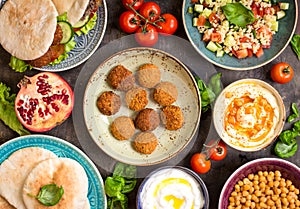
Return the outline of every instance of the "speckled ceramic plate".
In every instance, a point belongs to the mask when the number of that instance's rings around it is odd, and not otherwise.
[[[258,79],[242,79],[228,85],[220,94],[216,100],[213,112],[213,119],[216,130],[220,137],[230,146],[238,150],[248,152],[261,150],[269,145],[279,135],[283,128],[285,120],[285,107],[282,99],[277,90],[267,83]],[[262,96],[268,101],[274,111],[273,113],[277,119],[276,121],[273,120],[272,131],[267,132],[268,134],[260,140],[254,141],[256,140],[251,141],[239,139],[228,134],[228,133],[225,129],[225,120],[227,108],[235,98],[240,98],[248,94],[253,99]],[[239,123],[240,130],[254,130],[257,124],[258,124],[266,117],[264,109],[265,109],[257,99],[257,101],[241,104],[236,113],[235,120],[243,121],[243,123]],[[251,111],[256,114],[251,115]],[[249,111],[247,113],[247,107]]]
[[[88,34],[79,36],[75,35],[74,40],[76,42],[76,46],[72,51],[68,52],[69,57],[58,64],[53,66],[47,66],[40,68],[35,68],[35,69],[43,71],[58,72],[68,70],[77,66],[81,64],[87,60],[96,50],[99,46],[103,38],[106,29],[107,21],[107,8],[105,0],[102,0],[102,4],[99,8],[97,12],[97,21],[95,27],[91,30],[90,30]],[[6,0],[0,0],[0,9],[6,1]]]
[[[88,189],[88,197],[90,204],[90,209],[106,209],[107,205],[105,192],[104,189],[104,184],[101,176],[95,165],[93,163],[83,152],[73,145],[59,138],[51,136],[45,135],[29,135],[25,136],[19,137],[8,141],[0,146],[0,164],[6,159],[14,152],[20,149],[27,147],[40,147],[51,151],[55,153],[59,157],[67,157],[73,159],[77,161],[82,165],[85,170],[88,177],[89,186]]]
[[[193,137],[199,124],[201,111],[201,103],[198,89],[192,75],[189,71],[179,60],[163,51],[149,48],[138,47],[125,50],[115,54],[110,57],[97,68],[90,78],[85,91],[83,103],[83,112],[86,125],[92,138],[96,143],[106,154],[119,161],[129,164],[143,166],[156,164],[168,160],[180,152],[190,141]],[[185,120],[182,128],[176,131],[167,131],[162,125],[153,131],[159,141],[159,144],[153,153],[149,155],[141,154],[134,150],[132,146],[132,139],[124,141],[120,141],[114,138],[109,131],[109,127],[112,121],[117,117],[124,115],[134,118],[136,112],[129,110],[124,103],[124,92],[115,92],[122,97],[122,104],[119,112],[112,116],[106,116],[100,113],[96,105],[96,100],[103,91],[114,90],[107,84],[106,79],[108,73],[114,66],[121,64],[134,73],[136,72],[139,66],[146,63],[151,63],[157,65],[161,71],[161,81],[169,81],[176,85],[179,95],[177,100],[174,104],[180,106],[183,112]],[[151,92],[148,88],[148,96],[149,102],[147,106],[156,110],[162,108],[151,100]]]
[[[288,45],[293,35],[296,28],[298,16],[298,11],[297,0],[285,0],[284,2],[289,3],[289,8],[286,12],[286,16],[279,21],[279,30],[273,37],[272,43],[270,49],[264,49],[264,55],[259,58],[255,56],[250,58],[240,59],[235,58],[234,56],[230,56],[226,54],[222,57],[216,57],[215,53],[211,52],[206,48],[206,44],[202,40],[202,35],[198,31],[196,27],[194,27],[192,23],[193,15],[188,13],[188,8],[192,6],[191,0],[183,0],[182,16],[185,30],[188,38],[197,52],[210,62],[220,67],[232,70],[248,70],[260,67],[270,62],[274,59],[281,54]]]

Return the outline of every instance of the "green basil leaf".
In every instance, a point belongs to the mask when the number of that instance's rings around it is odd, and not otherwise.
[[[229,3],[224,6],[221,7],[223,11],[224,14],[229,22],[233,24],[241,27],[245,27],[246,25],[251,24],[255,21],[254,15],[252,11],[244,6],[244,5],[238,2],[234,3]]]
[[[300,35],[296,34],[294,34],[292,40],[291,38],[291,42],[290,42],[292,46],[293,51],[295,52],[298,57],[299,61],[300,59]]]
[[[299,114],[299,111],[296,103],[292,103],[292,111],[298,118]]]
[[[293,131],[298,132],[298,136],[300,133],[300,120],[296,121],[293,125]]]
[[[113,174],[113,176],[119,176],[130,179],[136,177],[137,170],[136,166],[124,164],[124,163],[119,162],[117,163],[116,163]]]
[[[217,73],[215,74],[211,77],[209,82],[208,87],[209,88],[214,92],[215,96],[220,95],[218,94],[222,91],[222,87],[221,78],[222,74],[221,73]]]
[[[138,180],[134,179],[132,180],[126,180],[125,185],[122,190],[121,192],[124,193],[128,193],[130,192],[135,188],[137,181]]]
[[[298,116],[295,114],[291,114],[293,115],[288,116],[287,120],[289,123],[295,120]]]
[[[280,141],[288,145],[293,144],[295,140],[295,137],[298,136],[298,132],[297,132],[290,130],[286,130],[282,132],[279,136]]]
[[[64,190],[62,186],[60,186],[60,187],[55,184],[47,184],[49,185],[44,185],[40,190],[38,195],[36,196],[35,196],[29,195],[33,197],[34,197],[42,204],[46,206],[53,206],[57,204],[60,200],[61,199],[63,194],[64,194]]]
[[[123,189],[125,185],[125,180],[124,178],[119,176],[114,176],[116,177],[107,177],[105,181],[105,186],[104,184],[106,194],[110,197],[117,197],[121,195],[122,194],[121,192]]]
[[[298,149],[298,143],[297,145],[296,140],[294,144],[292,144],[288,145],[280,141],[278,141],[275,146],[274,150],[276,155],[281,158],[288,158],[294,155]]]

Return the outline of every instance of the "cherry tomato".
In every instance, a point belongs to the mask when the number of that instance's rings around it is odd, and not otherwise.
[[[160,15],[161,11],[160,7],[159,6],[159,5],[154,2],[145,2],[141,7],[139,11],[139,13],[147,19],[151,21],[154,21],[158,19]]]
[[[225,158],[227,154],[227,149],[226,144],[222,141],[220,140],[219,142],[215,140],[211,140],[208,144],[209,154],[209,158],[212,160],[219,161]]]
[[[148,24],[145,26],[141,27],[136,31],[135,35],[135,39],[139,45],[144,46],[153,46],[158,40],[158,33],[156,27],[152,25]]]
[[[171,14],[167,13],[168,14],[162,14],[161,17],[160,21],[157,22],[157,26],[158,24],[161,28],[158,27],[157,30],[162,35],[169,35],[174,34],[178,27],[178,22],[176,18],[176,17]]]
[[[121,30],[127,33],[132,33],[136,31],[139,27],[140,21],[140,17],[136,15],[133,11],[128,10],[124,12],[123,12],[119,18],[119,23]]]
[[[137,10],[143,5],[144,1],[145,0],[122,0],[122,3],[125,8],[129,10],[130,10],[130,7],[127,5],[131,5],[135,10]]]
[[[197,153],[193,155],[190,161],[191,168],[197,173],[202,174],[206,173],[210,170],[211,166],[211,161],[207,159],[207,156],[203,153]]]
[[[292,67],[287,63],[283,62],[282,62],[275,64],[271,69],[270,73],[272,80],[278,83],[283,84],[284,84],[291,81],[294,75],[294,71]]]

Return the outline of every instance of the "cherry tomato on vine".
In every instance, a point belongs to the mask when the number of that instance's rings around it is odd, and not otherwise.
[[[133,11],[128,10],[124,12],[123,12],[119,18],[119,23],[121,30],[127,33],[134,33],[139,28],[140,22],[140,17],[136,15]]]
[[[139,10],[139,13],[147,19],[151,21],[154,21],[158,19],[160,15],[161,11],[160,6],[154,2],[145,2],[141,7]]]
[[[291,81],[294,75],[294,71],[292,67],[287,63],[283,62],[282,62],[275,64],[271,69],[270,73],[272,80],[278,83],[283,84],[284,84]]]
[[[221,140],[219,142],[215,140],[211,140],[208,144],[207,146],[209,151],[208,150],[209,156],[209,158],[212,160],[219,161],[225,158],[227,154],[227,148],[225,143]]]
[[[122,0],[122,3],[125,8],[129,10],[130,10],[130,7],[127,5],[131,5],[135,10],[137,10],[143,5],[144,1],[145,0]]]
[[[202,174],[206,173],[210,170],[211,166],[211,162],[204,153],[197,153],[193,155],[190,161],[191,168],[197,173]]]
[[[173,14],[165,13],[167,14],[162,14],[160,18],[161,18],[157,23],[161,28],[158,27],[157,30],[162,35],[169,35],[174,34],[178,27],[178,22],[175,16],[171,15]]]
[[[135,39],[139,45],[144,46],[153,46],[158,40],[158,33],[155,26],[148,24],[144,26],[139,28],[136,32],[135,35]]]

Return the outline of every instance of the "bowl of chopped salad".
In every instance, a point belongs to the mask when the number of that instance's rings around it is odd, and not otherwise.
[[[184,27],[190,42],[200,55],[212,63],[220,67],[232,70],[248,70],[260,67],[270,62],[278,56],[288,45],[295,31],[298,17],[298,11],[297,0],[201,0],[184,0],[182,12]]]

